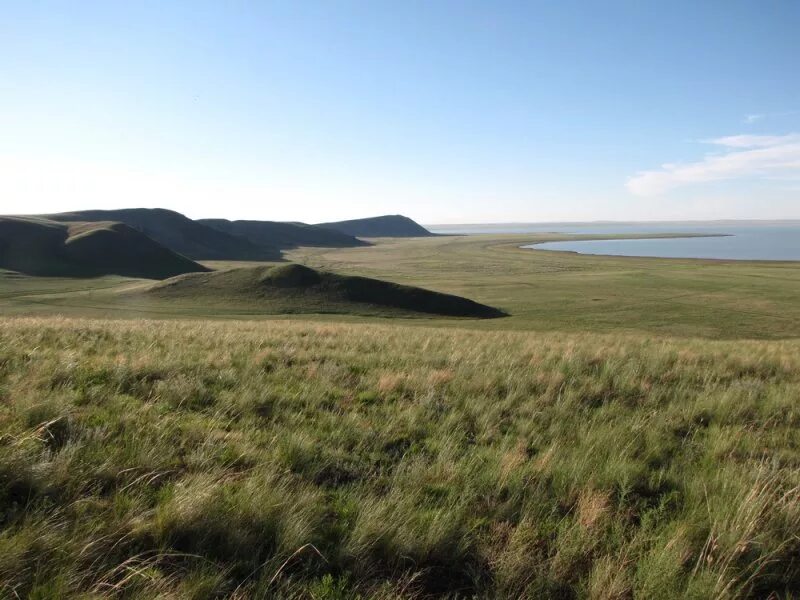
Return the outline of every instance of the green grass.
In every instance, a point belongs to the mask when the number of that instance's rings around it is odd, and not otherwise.
[[[610,236],[531,235],[456,236],[441,238],[380,241],[374,248],[325,250],[304,249],[288,253],[289,259],[312,266],[392,280],[464,296],[509,312],[513,317],[492,323],[475,323],[474,327],[560,331],[641,332],[649,334],[735,339],[800,337],[800,262],[759,262],[692,260],[595,256],[519,248],[523,244],[539,241],[582,238],[591,239]]]
[[[341,275],[291,263],[274,266],[237,268],[206,273],[195,273],[169,279],[149,286],[133,288],[123,295],[122,301],[132,300],[142,304],[149,302],[164,308],[180,305],[191,307],[201,302],[205,307],[216,306],[228,311],[233,307],[275,314],[286,313],[317,313],[407,317],[426,315],[473,318],[497,318],[505,315],[500,311],[464,298],[370,278]]]
[[[375,325],[296,322],[99,321],[37,318],[0,320],[0,596],[11,598],[410,598],[421,597],[704,598],[787,597],[800,592],[800,406],[800,341],[705,341],[632,335],[513,333]]]
[[[206,271],[204,267],[164,247],[140,232],[121,223],[105,222],[84,223],[80,222],[61,223],[38,217],[0,217],[0,268],[37,276],[89,277],[115,274],[122,276],[162,279],[189,272]]]
[[[361,238],[366,237],[422,237],[432,235],[429,231],[411,219],[402,215],[385,215],[381,216],[318,224],[318,227],[327,228]]]
[[[800,273],[798,263],[750,263],[598,257],[518,249],[523,244],[565,235],[450,237],[379,241],[372,248],[296,249],[288,258],[339,273],[379,278],[467,297],[509,311],[512,316],[493,320],[379,318],[359,315],[306,315],[302,321],[266,313],[262,302],[190,293],[182,302],[142,299],[137,291],[154,282],[107,276],[93,279],[35,278],[0,272],[0,527],[0,598],[299,598],[731,598],[800,596]]]
[[[510,312],[511,318],[469,324],[471,328],[516,330],[626,332],[721,339],[800,337],[800,264],[677,260],[584,256],[567,253],[520,249],[521,244],[570,236],[541,234],[524,236],[433,237],[421,239],[377,240],[374,247],[339,249],[300,249],[288,252],[288,259],[339,273],[361,275],[457,295]],[[209,306],[207,301],[157,306],[104,291],[77,294],[66,290],[82,287],[74,280],[50,280],[46,293],[40,280],[26,283],[0,276],[0,312],[21,315],[54,314],[70,316],[113,317],[275,318],[258,305]],[[248,263],[210,262],[209,267],[241,266]],[[427,324],[454,326],[451,320],[428,320]],[[317,317],[329,320],[363,320],[339,316]],[[120,286],[131,285],[120,279]]]

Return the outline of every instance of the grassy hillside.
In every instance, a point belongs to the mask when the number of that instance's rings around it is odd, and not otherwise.
[[[196,221],[224,232],[243,237],[255,244],[280,249],[296,248],[300,246],[323,247],[349,247],[368,246],[369,244],[354,237],[334,230],[302,223],[245,220],[231,221],[224,219],[201,219]]]
[[[340,272],[387,279],[473,298],[477,301],[506,310],[512,318],[474,326],[547,331],[645,332],[652,335],[724,338],[769,338],[800,337],[800,262],[758,262],[638,258],[594,256],[519,248],[536,241],[600,238],[609,236],[574,236],[559,234],[445,236],[422,239],[378,241],[373,248],[328,250],[304,249],[287,253],[287,258],[317,268],[334,268]]]
[[[402,215],[385,215],[376,217],[325,223],[320,223],[319,227],[331,229],[353,236],[370,238],[381,237],[419,237],[432,236],[431,232],[409,218]]]
[[[102,221],[114,221],[123,223],[141,232],[169,249],[195,260],[280,260],[280,252],[275,248],[259,246],[241,237],[224,232],[192,220],[182,214],[164,209],[122,209],[118,210],[89,210],[47,215],[47,219],[72,222],[77,221],[91,222]]]
[[[800,337],[800,263],[779,263],[653,259],[590,256],[518,248],[524,244],[538,241],[575,238],[567,235],[537,234],[377,240],[373,247],[332,249],[306,248],[287,251],[287,259],[319,269],[385,280],[464,297],[508,311],[509,318],[452,322],[448,318],[435,321],[438,326],[566,332],[597,331],[731,339]],[[276,318],[254,309],[203,302],[138,302],[129,297],[120,304],[120,294],[105,292],[78,292],[72,282],[10,277],[0,274],[0,310],[4,314],[30,315],[54,314],[78,316],[129,317],[136,316],[212,318]],[[228,269],[251,264],[233,261],[204,262],[213,268]],[[337,314],[312,318],[329,320],[356,319]],[[118,281],[116,286],[130,286],[130,282]],[[87,290],[95,285],[86,281]]]
[[[27,274],[78,277],[88,277],[111,274],[159,279],[189,272],[207,271],[206,268],[165,248],[141,233],[121,223],[59,223],[37,218],[0,217],[0,267]]]
[[[126,296],[155,299],[170,303],[201,303],[205,305],[220,305],[231,309],[236,307],[267,313],[335,313],[392,316],[411,316],[418,313],[452,317],[492,318],[502,316],[500,311],[464,298],[374,279],[323,272],[295,264],[270,267],[255,267],[185,275],[167,280],[143,289],[134,289],[126,292]]]
[[[240,323],[2,319],[0,327],[0,596],[40,598],[367,598],[470,597],[717,598],[788,597],[800,594],[800,408],[800,342],[714,342],[625,335],[496,333],[419,328],[282,322]]]

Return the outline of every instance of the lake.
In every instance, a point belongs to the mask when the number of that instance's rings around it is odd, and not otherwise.
[[[519,234],[552,232],[578,234],[646,234],[651,233],[723,234],[727,237],[704,237],[661,239],[566,241],[542,243],[524,247],[535,249],[569,251],[583,254],[674,258],[695,258],[741,260],[800,260],[800,222],[794,221],[758,223],[739,222],[711,223],[562,223],[489,225],[459,225],[431,226],[431,232],[452,234],[507,233]]]

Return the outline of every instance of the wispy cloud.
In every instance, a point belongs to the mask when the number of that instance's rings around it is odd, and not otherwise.
[[[734,148],[758,148],[778,146],[795,143],[800,143],[800,134],[793,134],[773,136],[767,135],[743,135],[726,136],[702,141],[704,143]]]
[[[643,171],[629,178],[626,184],[627,189],[634,194],[641,196],[650,196],[660,194],[676,187],[707,182],[740,179],[750,177],[800,177],[800,134],[793,134],[778,136],[739,135],[716,138],[706,142],[726,149],[724,153],[707,155],[704,159],[691,163],[677,163],[663,164],[659,170]]]
[[[797,115],[800,111],[796,110],[788,110],[784,111],[765,113],[753,113],[745,115],[742,121],[745,124],[750,125],[763,120],[779,118]]]

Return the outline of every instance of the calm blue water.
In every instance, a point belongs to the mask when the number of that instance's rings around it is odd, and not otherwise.
[[[463,233],[467,234],[488,233],[535,233],[550,232],[584,234],[703,233],[714,234],[727,234],[728,237],[687,238],[638,240],[605,240],[550,242],[526,247],[537,249],[571,251],[584,254],[651,257],[725,259],[746,260],[800,260],[800,222],[788,221],[764,224],[735,223],[663,223],[541,224],[530,224],[447,226],[432,227],[431,231],[438,233]]]

